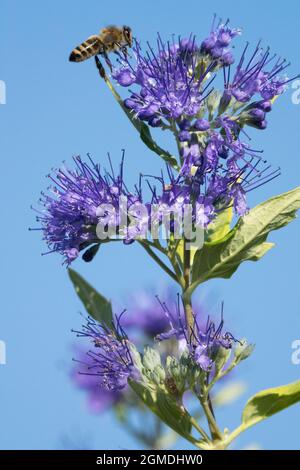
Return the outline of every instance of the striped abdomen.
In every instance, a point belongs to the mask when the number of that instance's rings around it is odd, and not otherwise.
[[[88,39],[78,46],[72,51],[70,55],[69,60],[73,62],[80,62],[85,60],[97,54],[102,53],[101,52],[103,48],[102,42],[100,40],[99,36],[95,35],[93,35],[88,38]]]

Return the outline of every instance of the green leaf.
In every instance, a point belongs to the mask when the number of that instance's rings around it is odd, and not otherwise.
[[[299,402],[300,402],[300,380],[291,384],[268,389],[261,391],[249,399],[243,411],[241,425],[225,438],[223,448],[226,448],[236,437],[249,428],[271,416]]]
[[[178,404],[176,400],[163,388],[147,383],[129,381],[132,388],[139,397],[151,411],[157,415],[161,420],[180,435],[190,441],[194,443],[195,439],[191,435],[192,424],[191,423],[191,417],[184,407]]]
[[[250,398],[245,407],[242,416],[242,425],[244,430],[275,414],[300,401],[300,380],[294,383],[282,386],[265,390],[258,393],[251,398]]]
[[[148,148],[157,154],[168,164],[178,171],[179,171],[179,168],[178,163],[175,157],[173,156],[168,152],[162,149],[153,139],[150,132],[149,128],[145,123],[141,122],[140,136],[142,140],[147,146]]]
[[[231,206],[219,212],[215,219],[210,223],[206,232],[206,242],[216,242],[224,238],[230,231],[230,226],[232,221],[233,215],[233,207]]]
[[[68,269],[69,276],[79,297],[84,305],[88,313],[96,320],[105,325],[109,328],[111,328],[113,319],[112,312],[112,307],[110,302],[93,288],[85,279],[72,269]]]
[[[182,265],[183,265],[184,259],[184,241],[182,238],[178,243],[176,247],[176,253],[180,260]],[[190,244],[190,255],[191,263],[193,263],[194,257],[198,249],[198,246],[195,244],[194,246],[191,242]]]
[[[243,261],[257,261],[268,251],[275,245],[266,242],[269,232],[283,227],[292,221],[296,216],[296,212],[300,207],[300,187],[272,198],[250,210],[248,214],[239,219],[235,227],[222,239],[216,242],[204,243],[203,248],[196,253],[193,265],[191,291],[199,284],[211,278],[230,278]]]

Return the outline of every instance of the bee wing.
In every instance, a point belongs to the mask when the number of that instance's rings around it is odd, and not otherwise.
[[[100,35],[99,35],[105,45],[106,48],[109,52],[117,47],[117,48],[121,46],[122,40],[122,30],[119,28],[115,26],[109,26],[105,28],[104,28],[100,31]]]
[[[74,49],[71,53],[69,59],[72,62],[80,62],[85,60],[97,54],[101,51],[102,47],[102,44],[98,35],[92,35],[85,41]]]

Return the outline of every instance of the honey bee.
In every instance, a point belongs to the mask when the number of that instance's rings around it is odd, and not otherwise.
[[[90,36],[89,38],[74,49],[69,56],[69,60],[72,62],[80,62],[90,58],[99,54],[104,56],[108,62],[108,58],[107,54],[111,52],[116,52],[123,49],[126,53],[126,48],[132,46],[132,32],[130,27],[124,26],[120,28],[115,26],[107,26],[101,30],[99,34]]]

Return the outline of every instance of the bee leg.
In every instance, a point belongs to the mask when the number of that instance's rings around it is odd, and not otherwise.
[[[106,73],[104,68],[98,56],[96,54],[95,59],[96,66],[99,72],[100,77],[104,79],[106,79]]]
[[[125,59],[127,59],[128,53],[127,47],[125,45],[123,48],[122,46],[122,51],[124,55]]]
[[[122,52],[125,59],[129,58],[127,57],[131,58],[131,54],[130,56],[128,49],[131,46],[128,43],[127,44],[122,46],[121,51]]]
[[[112,65],[112,64],[108,56],[106,48],[104,46],[102,54],[105,60],[105,61],[109,68],[112,73],[113,68]]]

